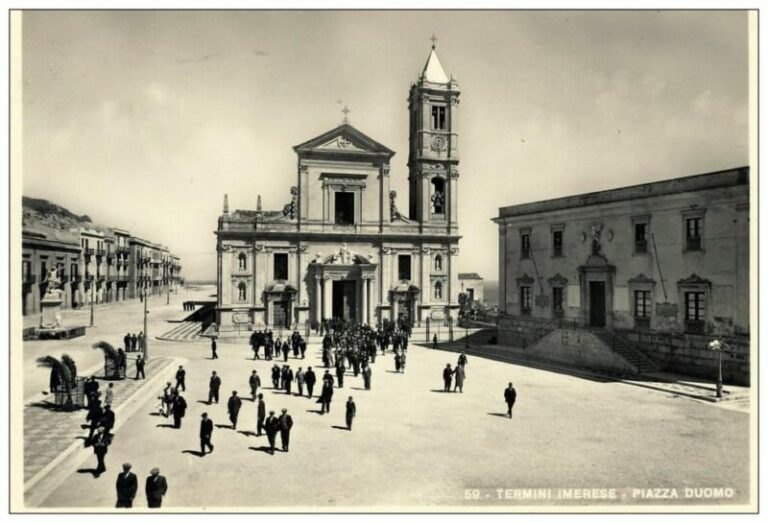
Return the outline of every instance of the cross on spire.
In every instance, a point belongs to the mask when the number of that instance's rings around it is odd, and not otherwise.
[[[347,124],[349,123],[348,114],[351,112],[346,105],[345,105],[343,109],[342,108],[342,113],[344,113],[343,124]]]
[[[435,49],[436,47],[436,43],[438,39],[433,33],[430,39],[432,42],[432,49]]]

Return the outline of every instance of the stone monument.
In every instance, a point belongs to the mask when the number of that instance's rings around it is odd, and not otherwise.
[[[58,277],[56,268],[52,268],[48,274],[47,283],[47,288],[45,296],[41,299],[41,317],[40,328],[45,329],[55,329],[61,327],[61,314],[62,292],[59,288],[61,282]]]

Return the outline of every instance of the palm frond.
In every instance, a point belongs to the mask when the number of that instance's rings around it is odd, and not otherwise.
[[[36,361],[39,367],[47,368],[58,369],[62,366],[61,362],[57,359],[51,356],[45,356],[41,357],[38,357]]]
[[[70,376],[70,381],[74,387],[77,377],[77,369],[75,361],[68,354],[64,354],[61,356],[61,360],[64,366],[68,369]]]
[[[93,349],[100,349],[103,351],[106,358],[113,361],[118,361],[118,354],[116,350],[113,346],[108,343],[103,341],[98,342],[93,344]]]

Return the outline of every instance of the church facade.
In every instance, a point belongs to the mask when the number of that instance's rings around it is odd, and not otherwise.
[[[433,47],[424,69],[410,89],[408,107],[410,118],[408,168],[409,193],[407,214],[398,209],[395,191],[390,190],[390,162],[395,153],[349,124],[346,118],[340,126],[294,147],[297,158],[296,184],[290,188],[290,201],[280,211],[263,211],[259,202],[256,210],[229,210],[226,194],[217,229],[217,321],[220,331],[253,327],[296,328],[336,317],[367,324],[403,320],[417,326],[426,321],[449,321],[458,315],[458,192],[459,166],[457,120],[459,94],[457,82],[446,74]]]

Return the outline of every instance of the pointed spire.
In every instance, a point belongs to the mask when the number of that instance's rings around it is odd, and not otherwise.
[[[450,79],[446,74],[438,57],[433,42],[433,46],[427,61],[422,72],[423,79],[432,83],[449,83]]]
[[[223,212],[224,214],[228,214],[229,213],[228,196],[226,193],[224,196],[223,208]]]

